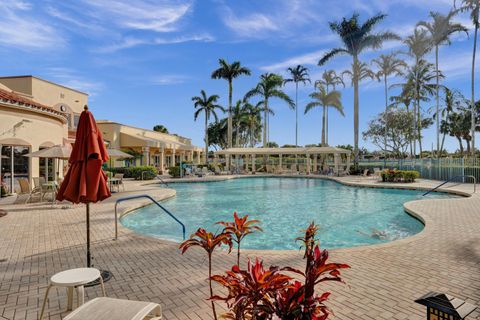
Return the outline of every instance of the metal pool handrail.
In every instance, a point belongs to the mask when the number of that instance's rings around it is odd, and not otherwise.
[[[157,179],[161,181],[161,183],[165,185],[167,188],[168,186],[168,185],[160,176],[156,176]]]
[[[457,175],[459,176],[455,176],[445,181],[439,185],[430,190],[423,194],[423,196],[425,196],[441,187],[446,184],[458,178],[472,178],[473,180],[474,194],[476,191],[476,180],[475,176],[471,175]]]
[[[183,238],[185,241],[186,235],[186,229],[184,224],[178,219],[168,210],[150,196],[145,194],[143,195],[139,195],[121,198],[117,199],[115,203],[115,241],[118,237],[118,220],[117,207],[119,203],[131,200],[145,198],[150,200],[159,207],[172,218],[179,224],[181,225],[183,234]]]

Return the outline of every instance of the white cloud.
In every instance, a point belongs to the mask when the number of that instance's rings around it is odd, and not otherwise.
[[[177,30],[177,25],[181,19],[188,13],[192,6],[191,1],[184,1],[182,2],[167,0],[156,1],[152,0],[140,0],[136,1],[122,0],[105,0],[101,1],[93,0],[82,0],[94,10],[89,13],[99,19],[112,23],[124,28],[131,29],[146,30],[158,32],[169,32]]]
[[[260,69],[269,72],[274,72],[283,71],[289,67],[295,66],[299,64],[302,65],[316,65],[320,59],[326,51],[324,50],[319,50],[314,52],[292,57],[282,61],[269,65],[260,67]]]
[[[102,82],[95,81],[80,74],[76,71],[72,69],[68,68],[60,67],[54,67],[46,69],[47,78],[53,78],[53,81],[70,88],[78,90],[86,93],[90,95],[90,97],[98,95],[105,87]]]
[[[7,46],[28,49],[49,49],[63,47],[66,43],[61,34],[46,21],[39,19],[32,14],[32,7],[31,3],[25,1],[5,0],[0,3],[0,44]]]
[[[160,75],[153,77],[152,82],[153,84],[163,86],[179,84],[183,83],[190,79],[190,77],[182,75]]]
[[[239,35],[245,37],[258,38],[256,37],[262,36],[265,32],[278,30],[278,27],[272,18],[260,13],[253,13],[242,16],[238,16],[229,8],[225,8],[223,16],[223,20],[224,24],[234,32]]]
[[[210,42],[215,40],[215,38],[209,34],[198,34],[200,35],[182,36],[171,38],[160,38],[158,37],[152,40],[132,37],[125,37],[122,41],[99,48],[92,51],[102,53],[110,53],[125,49],[132,48],[141,45],[161,45],[176,44],[188,42]]]

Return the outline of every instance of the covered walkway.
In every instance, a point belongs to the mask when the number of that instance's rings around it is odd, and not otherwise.
[[[301,147],[299,148],[234,148],[226,149],[215,152],[214,162],[217,164],[221,161],[225,161],[226,170],[238,173],[248,173],[263,172],[279,174],[284,173],[301,173],[308,174],[312,173],[321,174],[342,175],[350,170],[350,166],[351,150],[332,147]]]

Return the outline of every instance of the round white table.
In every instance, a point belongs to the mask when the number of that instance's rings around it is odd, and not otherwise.
[[[63,287],[67,288],[67,311],[71,311],[73,302],[73,290],[76,289],[77,297],[77,307],[84,304],[84,285],[98,279],[99,278],[103,296],[106,296],[102,277],[100,271],[95,268],[77,268],[60,272],[52,276],[50,279],[49,285],[46,292],[40,316],[40,320],[43,319],[44,312],[50,289],[55,286],[58,287]]]

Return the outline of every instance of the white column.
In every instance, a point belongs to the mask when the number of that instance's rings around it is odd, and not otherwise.
[[[339,170],[338,172],[339,161],[338,161],[339,159],[337,158],[339,158],[337,153],[335,153],[334,156],[334,169],[335,175],[338,175]]]
[[[255,156],[255,154],[252,154],[252,173],[256,172]]]
[[[306,154],[306,173],[309,174],[310,174],[311,170],[311,158],[309,154]]]
[[[279,154],[279,169],[282,170],[282,154]]]
[[[316,174],[318,171],[318,155],[316,154],[314,155],[313,166],[313,170]]]
[[[172,166],[175,166],[176,164],[176,152],[175,147],[176,149],[175,145],[172,150]]]
[[[160,152],[160,170],[162,174],[165,170],[165,155],[164,148],[162,145]]]

